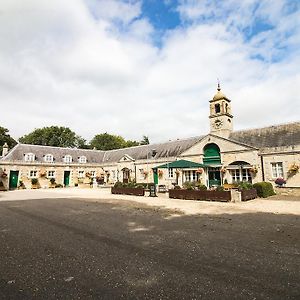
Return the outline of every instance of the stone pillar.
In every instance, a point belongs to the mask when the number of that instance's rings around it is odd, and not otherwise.
[[[240,191],[231,189],[231,202],[238,203],[236,202],[241,202],[241,193]]]

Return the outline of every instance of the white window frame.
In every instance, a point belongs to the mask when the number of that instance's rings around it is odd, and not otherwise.
[[[187,170],[185,171],[184,172],[184,178],[186,182],[195,182],[199,180],[199,174],[195,171],[197,170]]]
[[[81,156],[78,158],[78,162],[81,163],[86,163],[87,161],[87,160],[86,156]]]
[[[44,157],[44,161],[50,163],[54,161],[54,158],[52,154],[46,154]]]
[[[145,178],[144,169],[142,168],[139,169],[139,173],[140,177],[139,175],[140,179],[144,179]]]
[[[271,165],[271,170],[272,178],[283,178],[284,176],[283,167],[283,163],[281,162],[272,162]]]
[[[83,170],[78,170],[78,178],[84,178],[85,176],[85,171]]]
[[[63,158],[63,162],[66,163],[71,163],[73,160],[71,155],[65,155]]]
[[[91,177],[94,178],[96,177],[96,171],[94,170],[92,171],[90,171]]]
[[[30,170],[29,173],[29,178],[37,178],[37,174],[38,174],[37,170]]]
[[[232,182],[250,182],[252,181],[252,177],[251,174],[250,169],[246,168],[241,168],[243,169],[234,169],[230,170],[230,174],[232,179]]]
[[[173,179],[174,177],[174,168],[168,168],[168,178]]]
[[[35,160],[35,154],[31,153],[26,153],[24,157],[24,160],[27,162],[34,162]]]
[[[56,171],[54,170],[48,170],[47,173],[47,178],[55,178]]]

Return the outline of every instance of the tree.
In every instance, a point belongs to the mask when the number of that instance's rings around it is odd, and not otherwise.
[[[5,128],[0,126],[0,157],[2,154],[2,149],[4,144],[7,143],[10,149],[15,146],[17,142],[8,134],[9,130]]]
[[[149,142],[149,138],[148,137],[144,135],[142,141],[141,139],[140,145],[147,145],[151,142]]]
[[[122,148],[126,147],[126,142],[124,138],[120,136],[116,135],[112,135],[107,133],[105,133],[101,134],[95,135],[90,144],[91,148],[95,148],[98,150],[109,150]]]
[[[131,147],[140,145],[140,143],[136,141],[127,140],[126,143],[126,147]]]
[[[60,147],[82,148],[86,148],[86,142],[83,138],[79,136],[68,127],[50,126],[52,127],[45,127],[36,129],[30,133],[20,138],[19,141],[22,143],[29,144],[42,145]]]

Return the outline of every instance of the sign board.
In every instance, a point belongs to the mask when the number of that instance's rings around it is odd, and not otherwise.
[[[157,197],[156,192],[156,185],[150,185],[149,188],[150,188],[150,192],[149,197]]]

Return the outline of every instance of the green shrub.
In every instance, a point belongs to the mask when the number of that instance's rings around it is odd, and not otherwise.
[[[136,186],[135,182],[129,182],[126,186],[126,187],[131,188],[135,188]]]
[[[175,185],[174,188],[176,190],[178,190],[182,188],[178,185]]]
[[[199,183],[201,184],[197,184],[196,186],[198,190],[202,190],[203,192],[203,190],[207,190],[207,186],[203,184]]]
[[[61,184],[57,184],[56,183],[55,188],[62,188],[64,186]]]
[[[265,198],[270,196],[275,195],[275,193],[272,184],[268,182],[257,182],[259,183],[255,183],[253,186],[257,191],[257,195],[260,197]]]
[[[32,186],[33,185],[37,185],[38,183],[38,179],[36,178],[32,178],[31,181]]]
[[[51,184],[55,184],[55,178],[51,178],[50,181]]]
[[[122,188],[123,187],[123,183],[119,181],[117,181],[114,185],[115,188]]]
[[[216,189],[216,191],[224,191],[224,187],[222,186],[217,186]]]
[[[192,182],[187,181],[183,183],[183,188],[189,190],[194,190],[195,184]]]
[[[249,190],[253,188],[253,186],[250,182],[242,181],[244,182],[240,182],[238,185],[239,190]]]

